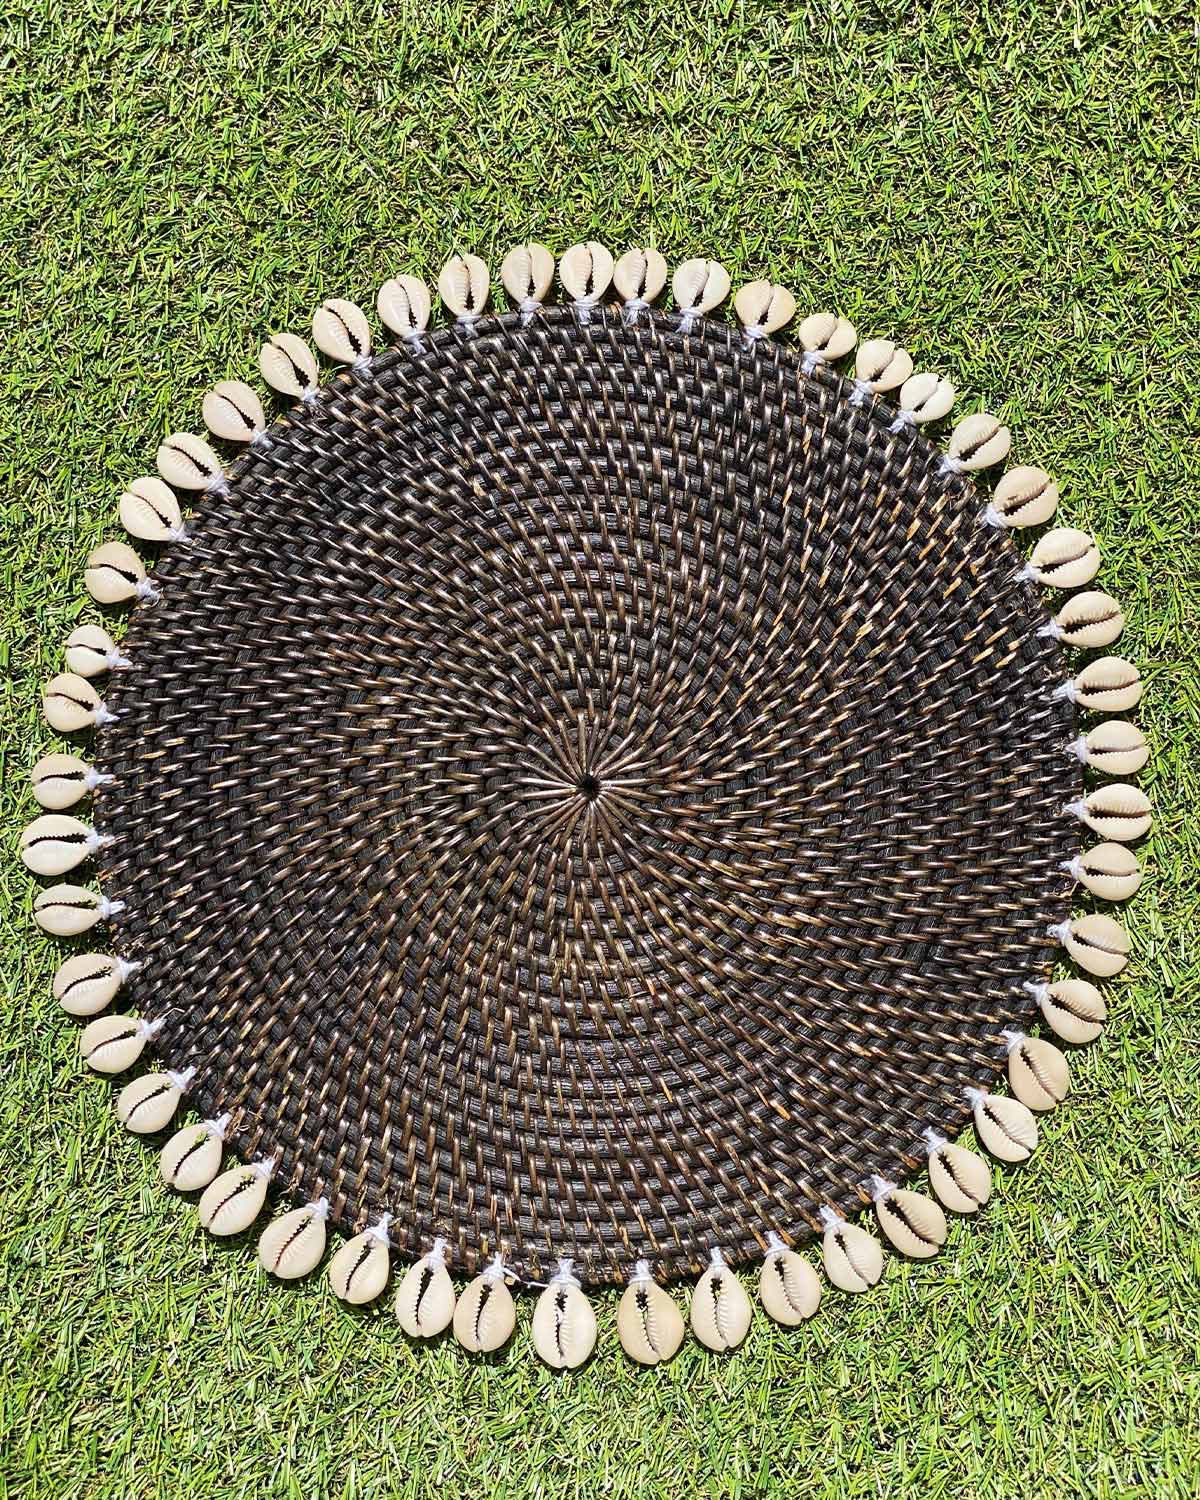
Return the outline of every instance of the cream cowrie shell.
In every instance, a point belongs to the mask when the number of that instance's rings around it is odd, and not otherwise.
[[[502,1272],[495,1267],[490,1268],[472,1280],[457,1301],[452,1320],[455,1337],[464,1348],[474,1353],[490,1353],[501,1347],[514,1331],[516,1319],[515,1306]]]
[[[1126,711],[1136,706],[1142,695],[1142,685],[1138,668],[1119,656],[1105,656],[1088,663],[1073,680],[1073,692],[1076,702],[1084,708],[1105,711]]]
[[[365,359],[371,351],[371,337],[369,325],[363,311],[355,304],[342,298],[328,298],[315,310],[312,320],[312,331],[314,342],[329,359],[341,364],[353,364]]]
[[[1100,899],[1114,902],[1126,900],[1133,896],[1141,884],[1142,874],[1138,860],[1130,850],[1121,843],[1103,842],[1070,862],[1071,871],[1085,888]]]
[[[168,1185],[180,1192],[198,1191],[213,1181],[220,1169],[224,1143],[221,1128],[209,1122],[184,1126],[171,1137],[160,1153],[159,1165],[160,1175]]]
[[[1111,977],[1120,972],[1127,964],[1130,948],[1129,939],[1123,928],[1111,917],[1097,913],[1091,913],[1073,918],[1056,930],[1073,960],[1087,972],[1099,977]]]
[[[618,1335],[623,1349],[633,1359],[642,1365],[653,1366],[670,1360],[678,1351],[686,1331],[683,1315],[670,1294],[650,1277],[648,1265],[639,1261],[634,1275],[621,1297],[617,1312]]]
[[[302,398],[312,394],[317,388],[319,373],[317,362],[308,345],[297,336],[289,333],[273,334],[260,350],[259,359],[260,372],[269,386],[280,394],[295,398]]]
[[[65,649],[65,664],[68,672],[87,679],[104,674],[113,666],[127,664],[127,659],[121,654],[111,636],[103,627],[95,624],[85,624],[75,627],[67,638]]]
[[[240,380],[226,380],[217,383],[204,397],[202,405],[202,418],[208,430],[218,437],[231,442],[249,443],[265,431],[266,417],[262,402],[253,388]]]
[[[991,1171],[986,1162],[976,1153],[955,1143],[941,1141],[929,1152],[928,1163],[930,1184],[939,1201],[951,1211],[961,1214],[975,1213],[989,1200],[992,1186]]]
[[[913,373],[913,362],[908,352],[889,339],[877,338],[864,341],[859,347],[855,365],[855,376],[857,380],[868,386],[877,394],[882,394],[903,386]]]
[[[126,602],[143,595],[147,581],[145,569],[138,555],[126,543],[110,542],[93,549],[86,563],[84,578],[86,588],[93,599],[102,604],[113,604]]]
[[[955,467],[961,470],[974,471],[1000,463],[1007,457],[1011,446],[1011,433],[990,413],[981,412],[970,415],[959,422],[952,432],[948,447],[948,456]],[[1025,520],[1009,519],[1005,516],[1004,525],[1033,524]],[[994,498],[993,503],[1000,515],[1006,515]],[[998,485],[996,495],[1001,491]]]
[[[770,335],[788,323],[796,313],[796,300],[787,288],[764,279],[752,282],[739,290],[734,299],[735,313],[745,329],[764,335]]]
[[[1028,566],[1035,579],[1043,585],[1066,590],[1080,587],[1093,580],[1100,566],[1100,553],[1094,538],[1082,531],[1071,528],[1055,528],[1040,538],[1032,551]]]
[[[55,877],[66,873],[88,859],[99,845],[93,830],[76,818],[61,813],[48,813],[40,816],[22,832],[20,844],[21,860],[31,872],[44,877]]]
[[[595,1346],[597,1335],[597,1324],[594,1309],[579,1284],[572,1279],[560,1276],[554,1278],[540,1295],[534,1308],[531,1330],[535,1351],[548,1366],[555,1369],[573,1369],[582,1365],[590,1356]]]
[[[152,476],[146,476],[134,480],[121,495],[118,507],[119,518],[126,531],[137,539],[153,543],[163,543],[180,540],[185,534],[181,509],[174,493],[162,480]]]
[[[514,305],[518,307],[533,303],[542,304],[552,285],[555,267],[554,257],[543,244],[530,242],[513,247],[504,258],[501,268],[501,281]]]
[[[997,1159],[1011,1163],[1026,1161],[1037,1147],[1039,1136],[1037,1123],[1029,1109],[1020,1101],[1009,1096],[973,1091],[973,1115],[976,1133],[983,1147]]]
[[[259,1166],[237,1166],[224,1172],[214,1179],[203,1192],[198,1207],[199,1221],[204,1228],[216,1237],[227,1237],[243,1232],[253,1223],[265,1204],[269,1177],[268,1171]]]
[[[109,1014],[100,1016],[88,1024],[80,1035],[79,1048],[82,1060],[95,1071],[110,1074],[125,1071],[136,1063],[142,1054],[147,1040],[155,1028],[133,1017]]]
[[[77,936],[89,930],[106,917],[112,909],[120,909],[120,902],[115,906],[97,893],[76,885],[60,884],[39,893],[34,902],[34,917],[38,926],[51,935],[63,938]]]
[[[941,1249],[947,1237],[947,1221],[940,1205],[925,1195],[886,1184],[880,1179],[875,1179],[874,1207],[878,1222],[885,1236],[900,1253],[913,1258],[926,1259],[935,1256]]]
[[[1149,760],[1149,747],[1144,735],[1136,725],[1124,720],[1114,719],[1105,721],[1093,727],[1078,743],[1080,758],[1090,767],[1109,775],[1132,775],[1141,770]]]
[[[914,423],[922,424],[939,420],[947,415],[952,408],[956,395],[955,387],[945,378],[929,372],[922,372],[912,375],[902,383],[899,395],[899,409]]]
[[[362,1305],[377,1298],[386,1287],[391,1268],[385,1218],[380,1225],[364,1230],[343,1244],[331,1259],[328,1273],[331,1286],[337,1296],[351,1305]]]
[[[403,1331],[413,1338],[430,1338],[439,1335],[452,1323],[456,1301],[454,1286],[446,1267],[440,1244],[426,1256],[409,1267],[402,1279],[395,1298],[395,1314]]]
[[[612,280],[614,269],[613,257],[607,248],[598,242],[587,242],[571,246],[560,259],[558,269],[559,280],[564,290],[574,302],[590,305],[597,303],[603,298]]]
[[[866,1229],[824,1211],[822,1216],[826,1224],[822,1242],[822,1256],[826,1274],[833,1285],[846,1292],[861,1294],[877,1283],[882,1276],[884,1262],[882,1246]]]
[[[41,806],[52,811],[59,811],[77,805],[102,779],[83,761],[72,755],[53,753],[40,758],[30,772],[34,797]],[[65,710],[67,704],[55,704]]]
[[[136,966],[114,956],[94,953],[72,955],[56,971],[52,985],[54,997],[69,1015],[90,1016],[102,1011],[113,999],[123,983]]]
[[[438,280],[439,293],[448,311],[460,320],[473,320],[482,313],[486,305],[490,282],[488,270],[484,262],[476,255],[453,256],[441,270]]]
[[[1102,838],[1120,843],[1132,842],[1142,837],[1149,831],[1152,821],[1152,805],[1149,798],[1135,785],[1117,782],[1094,789],[1078,804],[1072,804],[1073,810],[1078,810],[1087,826]]]
[[[315,1269],[324,1255],[327,1239],[326,1221],[328,1204],[322,1200],[292,1210],[273,1220],[263,1231],[258,1242],[258,1258],[265,1270],[281,1279],[291,1280],[305,1276]]]
[[[998,482],[992,496],[990,511],[1008,528],[1025,527],[1041,525],[1051,518],[1057,509],[1059,494],[1057,486],[1041,468],[1022,465],[1008,470]],[[997,458],[989,458],[988,463],[997,462],[1008,452],[1007,429],[999,429],[1006,434],[1004,453]],[[995,423],[997,419],[988,417],[986,422]]]
[[[1120,606],[1104,591],[1085,591],[1069,597],[1054,618],[1054,634],[1066,644],[1081,649],[1089,649],[1109,645],[1117,639],[1123,629],[1124,619]]]
[[[73,673],[64,673],[55,677],[43,688],[42,699],[44,716],[51,727],[63,733],[71,733],[90,727],[102,721],[103,703],[91,682]]]
[[[170,1072],[154,1072],[135,1080],[125,1086],[117,1100],[116,1111],[119,1121],[135,1134],[151,1134],[163,1129],[170,1122],[177,1110],[182,1097],[181,1076]]]
[[[431,293],[422,279],[408,275],[399,275],[388,280],[382,285],[377,295],[377,312],[387,328],[404,340],[415,341],[428,329],[432,311]]]
[[[1041,1111],[1052,1109],[1066,1097],[1070,1088],[1070,1073],[1067,1061],[1059,1049],[1043,1038],[1020,1035],[1013,1038],[1010,1046],[1008,1062],[1008,1077],[1013,1094],[1031,1109]]]
[[[843,357],[853,349],[857,341],[857,332],[853,324],[845,319],[829,313],[815,313],[805,318],[798,327],[799,342],[806,353],[826,361],[833,361]]]
[[[706,314],[714,309],[729,293],[731,285],[729,274],[721,264],[713,260],[696,258],[687,260],[677,267],[672,278],[672,293],[679,311],[686,315]]]
[[[769,1249],[760,1271],[759,1284],[760,1299],[767,1314],[776,1322],[784,1326],[794,1327],[814,1315],[819,1305],[821,1294],[820,1283],[815,1271],[806,1259],[780,1242]]]
[[[208,443],[194,434],[174,433],[161,444],[156,455],[156,466],[163,480],[175,488],[189,491],[206,490],[224,482],[224,473],[220,460]]]
[[[665,259],[657,250],[646,247],[633,247],[622,255],[614,267],[613,282],[620,297],[626,302],[633,301],[649,304],[659,296],[667,283],[668,269]]]
[[[1100,1035],[1107,1017],[1106,1005],[1098,989],[1088,981],[1079,979],[1065,979],[1046,986],[1039,992],[1039,1004],[1043,1017],[1054,1032],[1065,1041],[1079,1045],[1090,1042]]]
[[[752,1306],[745,1289],[718,1251],[714,1251],[712,1262],[700,1278],[692,1295],[689,1316],[693,1333],[704,1346],[716,1352],[730,1352],[744,1341],[752,1320]]]

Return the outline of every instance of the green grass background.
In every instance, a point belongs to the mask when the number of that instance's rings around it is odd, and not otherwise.
[[[1195,11],[1178,1],[833,5],[463,5],[36,4],[4,21],[1,411],[5,849],[34,811],[24,772],[49,741],[36,699],[83,604],[82,558],[113,526],[119,483],[146,469],[165,430],[198,427],[201,393],[220,375],[254,376],[257,344],[279,326],[301,331],[321,295],[348,294],[372,309],[376,285],[401,268],[432,275],[451,250],[473,248],[497,265],[515,240],[657,242],[670,258],[713,253],[741,280],[765,273],[794,287],[804,308],[838,307],[866,333],[891,334],[1013,424],[1017,457],[1042,463],[1062,480],[1064,521],[1096,530],[1106,558],[1102,579],[1128,606],[1125,648],[1145,669],[1158,825],[1144,852],[1149,876],[1130,913],[1137,957],[1111,992],[1112,1022],[1102,1043],[1074,1060],[1075,1090],[1028,1169],[1008,1173],[979,1224],[954,1224],[947,1253],[927,1268],[890,1263],[883,1287],[857,1301],[830,1292],[816,1321],[796,1333],[755,1325],[746,1352],[724,1360],[690,1345],[666,1371],[638,1374],[616,1352],[612,1300],[601,1299],[602,1353],[580,1376],[557,1379],[531,1357],[525,1308],[513,1347],[491,1362],[406,1345],[385,1305],[361,1315],[337,1305],[321,1276],[293,1291],[266,1285],[247,1247],[218,1248],[157,1181],[154,1157],[118,1129],[105,1082],[80,1076],[72,1024],[48,998],[55,951],[28,920],[32,882],[5,857],[0,1209],[0,1496],[924,1496],[1194,1495],[1199,1492],[1197,1271],[1197,632],[1200,627]]]

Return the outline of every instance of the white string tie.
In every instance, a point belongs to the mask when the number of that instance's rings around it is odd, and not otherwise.
[[[805,352],[801,362],[802,372],[807,375],[811,375],[819,365],[824,365],[827,361],[825,353],[817,348]]]
[[[510,1278],[519,1282],[520,1277],[506,1266],[502,1253],[497,1253],[482,1274],[485,1280],[489,1282],[500,1282]]]
[[[139,1020],[137,1032],[138,1036],[145,1039],[150,1039],[162,1029],[166,1022],[166,1016],[151,1020]]]
[[[116,961],[117,974],[120,983],[124,983],[131,976],[143,967],[143,962],[138,960],[129,960],[119,957]]]
[[[225,1113],[218,1117],[202,1122],[202,1127],[208,1135],[219,1141],[223,1141],[228,1127],[232,1117],[230,1113]]]
[[[1052,619],[1038,628],[1035,634],[1040,638],[1048,638],[1057,641],[1063,640],[1064,632],[1056,621]]]
[[[782,1252],[789,1248],[787,1244],[776,1231],[772,1230],[767,1233],[767,1248],[768,1254],[774,1254]]]
[[[376,1222],[367,1226],[364,1232],[386,1248],[390,1247],[390,1239],[388,1229],[392,1219],[390,1213],[384,1212]]]
[[[94,711],[93,720],[94,724],[101,727],[114,722],[119,718],[119,714],[109,709],[104,702],[100,702]]]
[[[1064,700],[1073,704],[1078,701],[1078,687],[1073,679],[1065,682],[1056,687],[1053,691],[1052,697],[1057,700]]]
[[[101,921],[105,921],[118,914],[126,909],[126,902],[119,900],[111,900],[107,897],[101,896],[97,904],[96,910]]]
[[[652,1280],[650,1263],[648,1259],[638,1259],[635,1264],[633,1272],[629,1279],[630,1284],[641,1282],[647,1282]]]
[[[819,1209],[819,1217],[826,1233],[847,1223],[844,1217],[828,1205],[822,1204]]]
[[[649,303],[645,298],[635,296],[625,300],[622,316],[625,323],[630,326],[636,323],[641,313],[649,307]]]
[[[569,1285],[581,1290],[581,1284],[573,1271],[574,1260],[566,1256],[558,1261],[556,1272],[548,1284],[552,1286],[559,1285]]]
[[[425,1264],[433,1268],[446,1266],[446,1254],[447,1240],[443,1237],[436,1237],[430,1249],[424,1257]]]
[[[1043,982],[1023,981],[1023,988],[1041,1005],[1050,995],[1049,985]]]
[[[851,405],[860,408],[873,393],[873,388],[870,382],[865,381],[855,378],[852,382],[853,389],[849,400]]]
[[[877,1204],[895,1191],[895,1184],[874,1173],[869,1179],[872,1201]]]
[[[1010,1055],[1019,1048],[1026,1038],[1026,1034],[1020,1030],[1010,1029],[1005,1029],[1001,1032]]]
[[[1070,934],[1071,929],[1069,920],[1058,924],[1052,924],[1046,928],[1047,935],[1055,939],[1065,945]]]
[[[114,835],[101,833],[93,829],[89,832],[85,842],[85,847],[89,853],[93,854],[114,842]]]
[[[889,433],[898,434],[915,425],[915,418],[911,412],[901,409],[888,428]]]
[[[161,598],[161,592],[148,577],[138,582],[135,589],[135,596],[140,602],[155,603]]]
[[[521,299],[518,308],[522,325],[527,325],[541,309],[542,303],[536,298],[529,295]]]
[[[1082,800],[1073,800],[1063,805],[1061,810],[1064,815],[1070,814],[1080,821],[1085,821],[1088,813],[1087,803]]]
[[[923,1139],[925,1143],[927,1154],[932,1155],[947,1143],[947,1138],[931,1127],[926,1127],[923,1133]]]
[[[1078,882],[1082,881],[1085,870],[1081,856],[1076,855],[1071,859],[1062,863],[1061,868]]]
[[[985,524],[996,529],[1006,529],[1006,522],[1004,517],[994,504],[989,503],[983,512],[982,518]],[[955,471],[961,472],[961,464]]]
[[[196,1074],[196,1066],[191,1066],[181,1071],[167,1070],[166,1075],[173,1086],[182,1093],[186,1091]]]

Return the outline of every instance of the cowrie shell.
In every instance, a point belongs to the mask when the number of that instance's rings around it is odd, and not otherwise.
[[[490,281],[487,265],[477,255],[453,256],[441,270],[438,280],[439,293],[449,312],[458,319],[474,319],[482,313],[487,303]]]
[[[1060,637],[1066,644],[1082,649],[1091,649],[1108,645],[1117,639],[1123,629],[1124,619],[1120,606],[1104,591],[1085,591],[1074,595],[1067,600],[1054,618]]]
[[[327,1238],[324,1206],[309,1204],[292,1210],[273,1220],[264,1230],[258,1241],[258,1257],[264,1269],[282,1279],[296,1279],[306,1275],[316,1268],[324,1254]]]
[[[1008,429],[989,413],[981,412],[965,417],[953,430],[948,447],[949,456],[963,470],[974,471],[1000,463],[1007,456],[1011,446],[1011,435]],[[1002,507],[994,498],[993,502],[1007,525],[1033,524],[1024,520],[1009,520]]]
[[[1036,1120],[1025,1104],[1009,1096],[983,1093],[974,1104],[973,1114],[976,1133],[981,1143],[990,1154],[1002,1161],[1016,1163],[1026,1161],[1037,1147],[1039,1136]]]
[[[166,1183],[180,1192],[197,1191],[211,1183],[220,1169],[224,1146],[222,1138],[203,1124],[192,1124],[183,1127],[175,1133],[162,1149],[159,1162],[160,1174]]]
[[[830,1222],[825,1230],[822,1242],[822,1255],[826,1274],[833,1285],[846,1292],[861,1293],[877,1283],[882,1275],[884,1261],[882,1248],[874,1236],[860,1226],[843,1220]]]
[[[687,260],[677,267],[672,279],[672,293],[679,310],[688,314],[705,314],[713,310],[729,293],[731,285],[729,274],[721,264],[713,260],[696,258]]]
[[[647,247],[633,247],[625,252],[616,263],[613,273],[613,282],[620,297],[626,301],[637,300],[649,303],[654,301],[661,293],[666,284],[668,269],[665,259],[657,250]]]
[[[755,281],[741,288],[734,299],[734,309],[739,320],[746,329],[756,329],[769,336],[785,325],[795,316],[796,304],[794,296],[787,288],[764,279]]]
[[[248,443],[266,429],[266,417],[262,403],[256,391],[243,381],[226,380],[217,383],[204,397],[202,405],[202,418],[208,430],[218,437],[231,442]]]
[[[117,604],[137,598],[146,579],[145,569],[138,555],[126,543],[110,542],[97,547],[89,556],[84,573],[85,585],[92,598],[102,604]]]
[[[289,333],[272,334],[260,350],[259,367],[263,378],[272,389],[285,396],[301,398],[313,392],[317,387],[319,372],[317,362],[308,345],[297,336]]]
[[[992,498],[992,507],[1002,518],[1006,527],[1023,527],[1040,525],[1049,520],[1057,508],[1059,496],[1058,488],[1045,471],[1037,467],[1021,465],[1008,470],[997,483]]]
[[[899,1252],[910,1257],[924,1259],[934,1257],[944,1245],[947,1235],[947,1221],[939,1204],[927,1196],[906,1189],[890,1188],[875,1199],[874,1205],[877,1218],[884,1235]]]
[[[776,1249],[767,1252],[760,1271],[759,1286],[760,1299],[767,1314],[776,1322],[784,1326],[796,1326],[814,1315],[820,1303],[821,1287],[816,1272],[805,1258],[789,1248]]]
[[[692,1295],[689,1316],[693,1333],[704,1346],[717,1352],[729,1352],[742,1343],[748,1333],[752,1318],[752,1307],[749,1297],[740,1281],[727,1265],[721,1262],[710,1265],[700,1278]]]
[[[1058,1048],[1043,1038],[1024,1036],[1010,1048],[1008,1063],[1009,1083],[1014,1095],[1031,1109],[1045,1111],[1053,1108],[1067,1096],[1070,1088],[1070,1070],[1066,1059]]]
[[[1149,798],[1137,786],[1127,783],[1115,782],[1092,790],[1083,800],[1083,814],[1086,825],[1104,839],[1124,843],[1140,839],[1149,831],[1152,821],[1152,805]]]
[[[399,275],[388,280],[382,285],[377,295],[377,311],[385,326],[404,340],[417,340],[428,327],[432,310],[431,294],[426,284],[419,278],[408,275]]]
[[[162,478],[174,488],[193,491],[206,489],[223,481],[224,473],[220,460],[208,443],[195,435],[186,433],[173,433],[161,444],[156,455],[156,466]]]
[[[1138,703],[1142,694],[1142,685],[1138,668],[1119,656],[1105,656],[1088,663],[1074,679],[1076,701],[1081,707],[1111,712],[1127,711]]]
[[[1029,565],[1038,581],[1044,585],[1065,590],[1081,587],[1093,579],[1100,567],[1100,553],[1094,538],[1082,531],[1071,528],[1057,528],[1048,532],[1038,540],[1030,556]]]
[[[170,1074],[163,1072],[154,1072],[137,1079],[126,1085],[117,1099],[116,1110],[118,1120],[132,1132],[140,1134],[151,1134],[160,1131],[170,1122],[177,1110],[182,1096],[181,1090]]]
[[[843,357],[853,349],[857,341],[857,332],[853,324],[845,319],[829,313],[816,313],[806,317],[801,323],[797,331],[801,346],[807,353],[819,356],[825,360],[832,361]]]
[[[77,1016],[91,1016],[104,1009],[112,1000],[123,983],[128,970],[116,956],[93,953],[71,955],[57,970],[52,985],[53,995],[67,1013]]]
[[[899,408],[915,423],[922,424],[939,420],[947,415],[952,408],[956,395],[956,389],[949,380],[930,372],[920,372],[912,375],[904,381],[899,394]]]
[[[513,1299],[502,1277],[483,1273],[470,1282],[458,1300],[453,1315],[453,1327],[455,1336],[463,1347],[472,1352],[490,1353],[501,1347],[511,1335],[515,1327],[516,1315]]]
[[[909,353],[891,340],[884,338],[875,338],[863,342],[859,347],[855,365],[855,375],[858,380],[870,386],[873,391],[881,394],[902,387],[913,373],[913,362]]]
[[[533,1312],[531,1331],[535,1351],[548,1366],[555,1369],[574,1369],[583,1364],[590,1356],[595,1346],[597,1335],[596,1316],[589,1299],[579,1286],[569,1281],[552,1281],[539,1296]]]
[[[1088,981],[1079,979],[1059,980],[1047,986],[1039,1001],[1041,1012],[1048,1025],[1061,1039],[1074,1044],[1087,1044],[1100,1035],[1107,1017],[1106,1005],[1098,989]]]
[[[959,1214],[973,1214],[989,1200],[992,1186],[991,1171],[986,1162],[976,1153],[955,1143],[943,1142],[929,1153],[928,1163],[930,1184],[937,1197],[945,1207]]]
[[[1090,767],[1109,775],[1132,775],[1142,769],[1149,759],[1149,746],[1141,730],[1128,721],[1113,719],[1094,726],[1083,738],[1084,759]]]
[[[120,656],[112,636],[102,627],[95,624],[83,624],[75,628],[67,638],[65,650],[65,664],[68,671],[85,679],[105,674]]]
[[[553,254],[543,245],[535,241],[514,246],[504,258],[501,268],[501,280],[509,297],[515,305],[532,302],[543,303],[553,283],[555,264]]]
[[[93,850],[93,831],[76,818],[61,813],[47,813],[39,817],[22,832],[20,847],[21,858],[26,867],[39,876],[50,877],[64,874],[89,858]]]
[[[593,304],[600,301],[608,289],[614,273],[614,263],[612,255],[604,245],[594,241],[572,245],[560,259],[558,270],[561,285],[573,301]]]
[[[312,335],[319,349],[330,359],[339,363],[352,364],[367,357],[371,349],[371,336],[368,322],[362,310],[354,303],[342,298],[328,298],[315,310],[312,320]]]
[[[266,1173],[249,1166],[237,1166],[223,1172],[209,1184],[202,1194],[198,1207],[200,1224],[214,1236],[223,1237],[239,1234],[251,1226],[265,1204],[268,1184]]]
[[[366,1229],[343,1244],[334,1255],[329,1266],[329,1279],[333,1290],[340,1299],[352,1305],[362,1305],[373,1300],[383,1292],[390,1275],[390,1255],[387,1245],[377,1234]]]
[[[88,1024],[80,1035],[79,1048],[82,1060],[95,1071],[110,1074],[124,1071],[136,1064],[144,1049],[148,1035],[138,1018],[114,1014],[100,1016]]]
[[[412,1338],[434,1338],[449,1327],[453,1318],[456,1302],[455,1290],[450,1275],[440,1257],[427,1256],[410,1266],[402,1279],[395,1298],[395,1313],[402,1330]]]
[[[64,673],[55,677],[44,687],[42,697],[44,716],[51,727],[63,733],[72,733],[95,725],[97,711],[102,707],[102,701],[91,682],[73,673]]]
[[[625,1352],[641,1365],[654,1366],[670,1360],[677,1353],[685,1333],[684,1318],[678,1306],[666,1290],[647,1275],[636,1276],[627,1286],[618,1305],[617,1324],[619,1339]]]
[[[1129,899],[1141,885],[1142,873],[1137,857],[1121,843],[1105,842],[1093,847],[1074,862],[1077,877],[1087,890],[1101,899],[1114,902]]]
[[[1125,930],[1113,919],[1105,914],[1090,913],[1071,918],[1067,926],[1064,944],[1072,959],[1088,973],[1101,977],[1112,977],[1123,969],[1128,961],[1130,942]]]
[[[181,509],[174,493],[162,480],[151,476],[134,479],[121,496],[118,507],[119,518],[126,531],[137,539],[155,543],[163,543],[178,540],[183,531],[183,519]]]
[[[65,938],[79,935],[95,926],[102,918],[102,897],[96,892],[71,884],[60,884],[39,893],[34,902],[34,916],[38,926],[51,935]]]
[[[53,753],[40,758],[30,772],[35,800],[44,808],[57,811],[74,806],[90,792],[91,767],[77,757],[65,754]],[[55,711],[61,708],[65,711],[67,704],[56,704]]]

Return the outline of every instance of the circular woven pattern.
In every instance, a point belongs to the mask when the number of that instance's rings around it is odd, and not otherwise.
[[[473,1271],[498,1250],[532,1278],[570,1254],[588,1282],[621,1280],[641,1255],[670,1275],[700,1268],[714,1245],[736,1260],[760,1253],[768,1229],[796,1237],[818,1227],[822,1202],[852,1213],[869,1173],[902,1178],[919,1162],[924,1127],[955,1131],[968,1114],[964,1086],[990,1079],[1006,1054],[1000,1031],[1033,1015],[1024,981],[1046,976],[1055,951],[1046,926],[1067,916],[1079,827],[1061,814],[1082,776],[1065,751],[1075,711],[1051,693],[1066,669],[1007,537],[980,522],[983,501],[932,444],[825,368],[806,375],[793,352],[703,321],[685,335],[671,319],[555,310],[448,330],[340,376],[235,465],[228,493],[210,493],[155,575],[163,598],[134,616],[97,763],[117,779],[97,800],[105,891],[126,901],[119,948],[144,962],[130,986],[142,1015],[167,1018],[153,1045],[174,1067],[196,1066],[192,1100],[204,1116],[232,1110],[235,1149],[277,1159],[276,1181],[303,1199],[326,1195],[347,1230],[389,1210],[396,1244],[413,1255],[443,1234],[459,1266]]]

